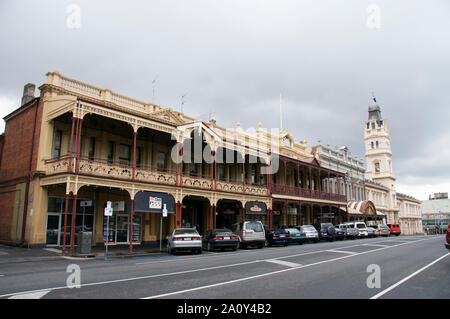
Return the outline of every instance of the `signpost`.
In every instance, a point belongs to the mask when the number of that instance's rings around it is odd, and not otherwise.
[[[109,233],[109,217],[113,215],[112,201],[107,201],[107,206],[104,211],[104,214],[107,218],[107,232],[105,244],[105,255],[104,259],[106,262],[107,258],[108,249]]]
[[[167,209],[166,204],[162,204],[164,205],[164,208],[163,208],[160,220],[160,252],[162,252],[162,221],[163,217],[167,217],[168,212]]]

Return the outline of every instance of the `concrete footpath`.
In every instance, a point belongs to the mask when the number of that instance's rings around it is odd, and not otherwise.
[[[54,260],[59,260],[62,258],[71,258],[70,253],[70,247],[66,247],[66,255],[62,257],[62,250],[60,247],[34,248],[27,248],[0,244],[0,264],[11,263],[30,262]],[[163,254],[167,254],[165,245],[162,246],[162,251],[160,251],[159,245],[155,245],[133,246],[133,252],[129,253],[129,246],[125,245],[118,246],[109,246],[107,258],[122,258]],[[81,255],[76,252],[76,246],[75,249],[74,258],[85,258],[104,259],[105,255],[105,247],[92,247],[91,253]]]

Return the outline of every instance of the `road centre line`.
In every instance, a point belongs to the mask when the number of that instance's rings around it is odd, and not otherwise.
[[[450,253],[446,253],[446,254],[433,261],[415,272],[406,277],[377,294],[370,298],[371,299],[377,299],[385,294],[389,292],[408,280],[425,270],[446,257],[450,255]]]
[[[141,265],[161,263],[178,261],[185,261],[202,259],[207,258],[209,254],[200,257],[196,256],[197,257],[191,257],[171,259],[164,260],[158,261],[154,261],[135,263],[135,265]],[[243,251],[236,252],[223,254],[219,253],[214,254],[214,258],[219,257],[224,257],[237,256],[243,254],[246,256],[250,254],[260,253],[260,250],[252,251]],[[329,249],[323,249],[321,250],[305,253],[297,254],[285,256],[275,257],[275,259],[289,258],[311,253],[316,253],[325,252]],[[340,247],[334,249],[343,249],[362,246],[360,245],[364,245],[360,243],[358,244]],[[278,254],[281,250],[277,247],[273,248],[268,248],[274,251],[273,252]],[[378,241],[373,243],[382,243],[390,240],[384,240],[382,241]]]
[[[327,260],[299,266],[286,269],[253,276],[246,277],[229,281],[197,287],[168,293],[162,294],[141,298],[142,299],[153,299],[166,297],[185,293],[195,291],[226,285],[235,283],[269,276],[286,272],[323,264],[327,263],[357,256],[383,250],[389,249],[395,247],[406,245],[412,243],[423,241],[428,239],[417,240],[417,241],[390,246],[376,249],[365,252],[357,253]]]
[[[118,279],[107,281],[89,283],[85,284],[81,284],[80,287],[84,287],[115,283],[162,277],[203,271],[238,266],[248,264],[256,263],[267,260],[255,260],[251,261],[227,265],[216,266],[198,269],[188,270],[169,273],[144,276],[128,278]],[[408,243],[401,243],[401,244],[389,246],[382,248],[371,250],[366,252],[358,253],[354,255],[349,255],[328,260],[316,263],[304,265],[294,268],[290,268],[286,270],[298,269],[333,261],[368,253],[386,249],[400,246],[408,244]],[[2,295],[0,295],[0,298],[16,295],[28,293],[42,292],[47,291],[57,290],[68,289],[67,286],[59,286],[61,287],[46,288],[27,291],[10,293]],[[293,257],[323,252],[328,251],[325,249],[318,251],[304,253],[286,256],[282,256],[275,258],[267,258],[270,259],[280,259]],[[280,272],[284,272],[285,270],[259,275],[257,276],[265,276],[276,273]],[[413,243],[432,239],[434,238],[426,238],[409,243]],[[252,278],[245,278],[242,280],[247,280]],[[223,256],[230,256],[227,254]],[[355,246],[361,246],[360,245],[353,245]],[[352,245],[347,247],[353,247]],[[213,257],[217,257],[216,255]]]

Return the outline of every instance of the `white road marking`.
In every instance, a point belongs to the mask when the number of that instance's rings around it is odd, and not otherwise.
[[[425,266],[413,273],[403,279],[392,285],[388,288],[384,290],[370,298],[371,299],[377,299],[390,291],[394,289],[403,283],[420,273],[446,257],[450,255],[450,253],[447,253]]]
[[[268,259],[263,261],[277,264],[294,268],[296,267],[303,266],[300,264],[294,263],[281,260],[275,259]]]
[[[52,290],[47,290],[45,291],[40,291],[32,293],[31,293],[16,294],[7,299],[40,299],[49,293]]]
[[[368,246],[383,247],[389,247],[389,245],[385,245],[375,244],[364,244],[361,246]]]
[[[127,278],[121,279],[83,284],[79,287],[85,287],[92,286],[115,283],[154,278],[197,272],[236,266],[260,262],[265,260],[257,260],[235,264],[226,265],[197,269],[176,272],[138,277]],[[251,277],[243,278],[237,281],[249,280],[250,279],[278,273],[312,266],[343,259],[363,254],[375,252],[381,250],[387,249],[417,242],[434,239],[435,238],[426,238],[412,242],[389,246],[372,250],[366,252],[358,253],[319,262],[279,271],[273,272]],[[67,289],[67,286],[63,286],[59,287],[51,287],[28,291],[11,293],[0,295],[0,298],[11,296],[19,294],[31,293],[55,290]],[[325,252],[327,251],[325,248],[324,250],[309,252],[287,256],[277,257],[277,259],[286,258],[310,254]],[[227,284],[232,282],[227,282],[223,283],[219,283],[212,286],[214,286]],[[343,247],[342,248],[361,246],[361,244]],[[198,288],[194,288],[194,290],[205,289],[203,286]],[[172,294],[178,294],[182,292],[169,293]],[[224,257],[231,255],[229,254],[224,254]],[[171,261],[181,260],[183,259],[174,259]],[[147,298],[156,298],[155,296]],[[214,258],[219,257],[215,255]],[[260,252],[259,250],[255,252]]]
[[[339,250],[335,249],[337,250],[327,250],[325,251],[337,253],[341,253],[353,255],[357,254],[356,252],[352,252],[348,251]]]
[[[8,252],[0,251],[0,255],[8,255]]]
[[[404,243],[396,245],[380,248],[368,251],[331,259],[301,266],[262,274],[253,276],[246,277],[234,280],[222,282],[217,283],[193,288],[166,293],[142,298],[140,299],[153,299],[182,294],[184,293],[206,289],[235,283],[273,275],[290,271],[297,270],[309,267],[327,263],[357,256],[383,250],[408,244],[409,243]],[[422,241],[427,239],[415,241],[415,242]]]

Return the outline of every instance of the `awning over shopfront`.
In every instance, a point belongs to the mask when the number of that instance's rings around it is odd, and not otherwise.
[[[354,201],[348,202],[347,206],[347,210],[349,215],[365,217],[385,217],[385,215],[381,214],[376,211],[376,208],[372,201],[368,200],[364,201]]]
[[[162,213],[165,204],[167,210],[169,214],[175,214],[175,203],[174,198],[170,195],[165,193],[155,192],[143,191],[137,193],[135,197],[134,206],[134,211],[144,213]]]
[[[266,203],[255,201],[249,201],[251,202],[247,202],[245,206],[245,212],[246,214],[255,215],[266,215],[267,213]]]

